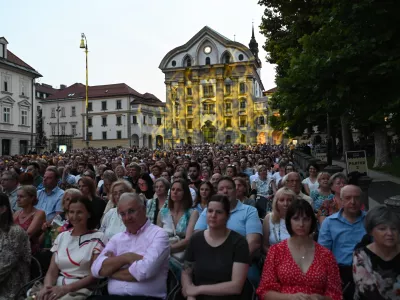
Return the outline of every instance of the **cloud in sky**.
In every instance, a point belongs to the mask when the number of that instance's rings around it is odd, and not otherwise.
[[[39,80],[57,87],[61,84],[71,85],[76,82],[85,83],[85,54],[79,47],[81,31],[87,35],[89,50],[89,85],[120,83],[124,82],[141,93],[149,92],[157,96],[160,100],[165,101],[164,75],[158,67],[160,62],[168,51],[185,43],[206,25],[232,40],[236,35],[236,40],[248,46],[251,36],[251,25],[254,20],[256,40],[259,44],[260,51],[259,56],[263,63],[262,78],[265,89],[274,88],[275,68],[265,61],[266,52],[261,48],[266,39],[259,32],[263,8],[258,5],[256,0],[205,0],[201,1],[183,0],[87,0],[83,1],[73,0],[65,1],[42,0],[38,1],[22,0],[7,1],[0,11],[0,36],[4,36],[8,41],[10,50],[41,73],[44,77]]]

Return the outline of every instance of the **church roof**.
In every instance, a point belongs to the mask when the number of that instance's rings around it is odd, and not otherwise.
[[[248,55],[248,57],[254,57],[254,56],[248,47],[240,43],[229,39],[208,26],[205,26],[197,33],[187,42],[183,45],[177,47],[169,51],[164,57],[161,62],[159,66],[160,69],[165,69],[169,60],[175,55],[180,53],[189,51],[192,46],[193,46],[200,40],[205,36],[209,36],[219,42],[227,48],[234,48],[238,49],[242,51]]]
[[[7,58],[4,58],[0,57],[0,62],[19,69],[34,74],[36,78],[38,77],[42,77],[42,75],[32,67],[17,56],[9,50],[7,48]]]

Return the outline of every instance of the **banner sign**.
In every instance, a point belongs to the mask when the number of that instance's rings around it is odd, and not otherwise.
[[[346,162],[347,174],[351,173],[352,172],[359,172],[365,175],[368,175],[368,167],[367,162],[366,151],[365,150],[362,150],[358,151],[347,151],[346,154]]]

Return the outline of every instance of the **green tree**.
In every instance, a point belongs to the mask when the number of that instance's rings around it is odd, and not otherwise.
[[[320,7],[307,17],[311,24],[312,32],[304,33],[298,40],[298,48],[296,54],[292,56],[289,63],[284,66],[285,72],[278,73],[277,80],[278,92],[274,100],[283,109],[289,112],[296,117],[310,114],[319,115],[325,111],[334,116],[343,118],[345,124],[356,126],[363,126],[367,125],[373,130],[375,142],[375,167],[380,167],[391,163],[390,159],[386,129],[389,122],[397,123],[399,107],[399,94],[397,85],[400,80],[400,24],[397,13],[400,7],[400,1],[360,0],[354,3],[343,0],[312,1]],[[266,41],[266,49],[270,49],[270,41]],[[285,27],[289,32],[291,27]]]

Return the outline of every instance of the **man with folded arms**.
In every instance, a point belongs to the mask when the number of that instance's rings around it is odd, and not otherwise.
[[[167,292],[166,284],[168,272],[169,248],[170,250],[168,234],[161,228],[151,223],[146,216],[146,207],[142,199],[135,193],[123,193],[118,203],[118,212],[123,222],[126,227],[126,231],[113,236],[97,259],[93,263],[91,269],[93,276],[99,278],[109,277],[108,288],[109,296],[95,296],[90,299],[121,299],[152,300],[165,299]]]

